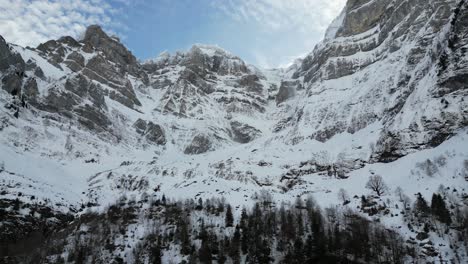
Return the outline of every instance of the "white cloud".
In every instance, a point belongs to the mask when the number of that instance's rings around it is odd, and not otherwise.
[[[318,41],[323,38],[326,29],[330,23],[338,14],[347,0],[197,0],[200,5],[207,4],[217,10],[214,14],[217,22],[228,25],[225,30],[218,32],[206,32],[207,36],[222,36],[234,47],[239,47],[238,51],[248,60],[261,67],[276,67],[289,64],[296,56],[310,52]],[[40,43],[66,35],[77,37],[91,24],[101,24],[108,33],[118,32],[121,39],[127,39],[122,33],[128,32],[135,23],[128,23],[129,18],[138,21],[139,17],[128,17],[126,10],[139,8],[143,15],[154,16],[154,12],[148,13],[152,6],[157,5],[157,10],[162,10],[166,13],[177,12],[192,0],[161,0],[157,2],[153,0],[0,0],[0,33],[7,41],[25,46],[36,46]],[[168,5],[174,9],[166,10]],[[180,36],[181,40],[186,36]],[[145,40],[146,36],[141,37]]]
[[[56,39],[65,35],[69,35],[76,37],[83,33],[87,26],[93,24],[98,24],[108,26],[112,25],[112,19],[111,15],[119,11],[114,8],[105,0],[0,0],[0,34],[9,42],[26,46],[34,46],[51,39]]]
[[[273,40],[266,45],[264,41],[260,47],[252,47],[251,52],[256,64],[262,67],[277,67],[289,64],[293,60],[292,57],[312,51],[314,45],[322,39],[326,30],[335,17],[337,17],[345,5],[347,0],[221,0],[212,0],[211,4],[226,16],[231,18],[238,22],[257,28],[260,38]],[[289,41],[282,41],[285,37]],[[277,54],[282,54],[280,58]]]
[[[213,0],[212,5],[220,9],[227,15],[231,16],[237,20],[242,21],[255,21],[260,24],[262,24],[267,28],[273,30],[282,30],[290,28],[294,28],[303,32],[310,32],[311,30],[324,31],[341,10],[345,4],[347,0],[227,0],[225,1]]]

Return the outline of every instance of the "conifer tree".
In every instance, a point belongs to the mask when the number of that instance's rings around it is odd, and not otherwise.
[[[251,239],[250,236],[250,229],[247,223],[243,226],[245,227],[241,229],[242,233],[241,234],[241,247],[243,254],[249,253],[248,252],[248,250],[250,246],[249,244]]]
[[[301,236],[297,236],[294,243],[294,255],[292,263],[295,263],[300,264],[304,263],[305,259],[303,253],[304,255],[303,248],[303,243],[302,238]]]
[[[228,227],[232,227],[233,225],[233,220],[234,222],[233,216],[232,209],[230,204],[228,204],[226,209],[225,226]]]
[[[181,243],[181,253],[184,255],[189,255],[191,251],[191,247],[189,229],[189,220],[184,217],[180,217],[179,220],[178,226],[180,243]]]
[[[441,195],[434,193],[432,197],[431,206],[432,213],[434,214],[439,221],[448,225],[452,223],[450,213],[446,206],[445,202]]]
[[[203,201],[201,197],[198,199],[198,204],[196,208],[198,210],[203,210]]]
[[[423,196],[422,197],[421,193],[418,193],[414,208],[415,209],[417,213],[419,213],[424,216],[427,216],[430,212],[431,210]]]
[[[241,212],[240,224],[240,228],[243,229],[245,228],[247,221],[248,217],[247,212],[245,207],[244,207]]]
[[[162,253],[161,250],[161,246],[160,242],[161,240],[159,237],[158,240],[153,246],[152,245],[150,259],[152,264],[160,264],[162,263],[161,258]]]
[[[236,229],[232,238],[230,245],[229,251],[229,255],[232,260],[234,264],[240,263],[240,246],[241,238],[240,227],[236,225]]]
[[[202,240],[202,243],[198,253],[200,262],[206,264],[211,264],[212,262],[212,254],[211,249],[209,245],[209,242],[205,240]]]

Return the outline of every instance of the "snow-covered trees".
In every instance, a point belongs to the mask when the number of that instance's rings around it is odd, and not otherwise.
[[[79,242],[65,247],[69,252],[69,262],[80,260],[94,262],[109,263],[116,259],[138,263],[232,263],[308,263],[346,263],[358,259],[368,262],[376,260],[385,260],[389,263],[403,263],[403,259],[411,255],[414,249],[412,245],[404,242],[398,233],[364,217],[350,208],[336,207],[326,208],[322,211],[314,200],[310,197],[305,201],[297,199],[295,203],[272,206],[258,202],[251,208],[242,210],[238,225],[226,232],[225,226],[234,226],[234,215],[230,221],[233,208],[228,204],[224,204],[225,214],[219,213],[217,204],[226,202],[220,199],[176,201],[169,198],[165,204],[154,201],[144,210],[137,204],[129,200],[110,207],[107,213],[99,215],[95,213],[84,214],[72,225],[61,232],[60,236],[68,233]],[[451,217],[443,196],[439,194],[434,194],[430,207],[422,196],[418,194],[414,211],[405,213],[414,231],[427,236],[431,232],[433,219],[438,219],[444,228],[451,228],[447,224],[453,221],[454,230],[463,230],[468,224],[468,214],[456,213]],[[127,258],[123,260],[120,249],[130,247],[133,251],[126,251]],[[76,225],[87,226],[89,231],[77,230]],[[417,210],[428,211],[427,216],[420,216]],[[148,230],[146,236],[141,237],[140,230]],[[64,240],[57,240],[53,250],[60,249],[57,243]],[[461,231],[456,234],[462,238],[467,235]],[[402,195],[400,199],[404,200],[405,196],[400,189]],[[53,237],[46,241],[55,241]],[[199,208],[200,202],[204,206]],[[411,217],[412,213],[418,215]]]
[[[405,209],[405,210],[410,208],[411,200],[408,196],[404,193],[402,188],[398,186],[395,190],[395,194],[398,196],[399,200],[403,205],[403,209]]]
[[[380,175],[374,175],[370,176],[368,181],[366,184],[366,188],[367,188],[373,191],[377,196],[381,196],[385,194],[388,190],[388,188],[383,179]]]

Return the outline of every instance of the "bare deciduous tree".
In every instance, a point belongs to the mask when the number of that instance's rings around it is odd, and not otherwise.
[[[387,186],[384,182],[382,177],[379,175],[371,175],[366,185],[366,187],[376,193],[377,197],[378,196],[384,195],[388,190],[388,188]]]
[[[344,204],[349,203],[350,198],[347,192],[342,188],[338,191],[338,199]]]
[[[403,200],[404,193],[402,188],[399,185],[395,190],[395,194],[399,197],[399,201],[402,202]]]

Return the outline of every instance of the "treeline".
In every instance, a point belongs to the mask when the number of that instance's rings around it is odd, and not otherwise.
[[[276,204],[266,193],[253,197],[257,201],[249,208],[234,208],[223,199],[193,200],[178,201],[144,194],[138,199],[122,197],[118,203],[98,214],[91,208],[60,231],[53,234],[29,258],[31,263],[223,263],[404,263],[430,259],[450,260],[454,263],[463,263],[466,258],[468,223],[468,213],[448,201],[450,194],[446,189],[434,194],[430,202],[426,201],[422,195],[417,194],[414,202],[399,189],[396,195],[400,197],[401,213],[408,229],[415,235],[404,240],[398,232],[388,229],[377,220],[371,221],[367,215],[372,219],[381,219],[385,214],[388,219],[390,212],[384,200],[376,196],[353,197],[359,201],[358,211],[350,210],[349,199],[343,199],[345,205],[321,209],[311,196],[304,200],[297,198],[293,204]],[[430,238],[437,234],[450,244],[454,256],[441,255]],[[348,198],[344,191],[341,196]]]
[[[276,205],[268,199],[256,202],[252,208],[235,210],[232,206],[221,199],[179,201],[168,201],[164,198],[153,201],[142,201],[138,202],[122,200],[119,204],[112,206],[103,214],[90,213],[84,214],[66,229],[51,237],[34,257],[48,263],[219,263],[397,263],[403,263],[405,258],[414,256],[415,250],[406,244],[398,233],[387,229],[377,222],[372,222],[346,207],[338,207],[321,209],[311,197],[304,201],[299,199],[292,205]],[[145,236],[137,236],[142,227],[144,230]]]
[[[424,197],[419,193],[416,194],[416,199],[412,206],[408,205],[403,219],[410,231],[417,234],[414,241],[408,241],[418,245],[419,251],[427,256],[438,257],[439,259],[448,258],[453,263],[465,263],[467,258],[468,248],[468,211],[467,206],[463,204],[463,200],[467,198],[465,194],[462,194],[461,199],[453,199],[458,190],[446,188],[442,186],[437,193],[433,194],[430,202],[426,201]],[[449,247],[451,252],[451,257],[443,255],[435,250],[432,240],[430,238],[431,234],[442,238],[449,243]],[[409,204],[408,197],[403,196],[404,204]],[[449,193],[449,189],[452,193]]]

